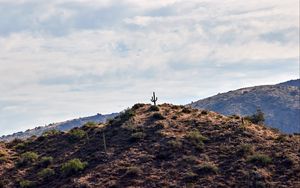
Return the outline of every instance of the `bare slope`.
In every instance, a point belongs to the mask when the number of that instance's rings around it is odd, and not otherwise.
[[[298,135],[291,135],[287,136],[266,127],[252,124],[245,120],[244,124],[239,116],[228,117],[212,112],[165,104],[158,108],[148,105],[138,104],[107,124],[86,126],[74,129],[67,133],[52,132],[38,138],[25,141],[16,141],[1,145],[1,150],[9,151],[5,155],[6,160],[0,164],[0,172],[1,176],[0,185],[7,188],[27,185],[34,187],[152,187],[290,187],[300,187],[299,151],[300,141]],[[45,157],[53,157],[53,161],[45,164]],[[66,162],[73,159],[80,159],[74,162],[68,166]],[[39,156],[32,154],[28,157],[29,150]],[[47,167],[47,176],[42,175]],[[104,149],[104,139],[106,143],[107,152]],[[23,163],[27,155],[27,163]]]

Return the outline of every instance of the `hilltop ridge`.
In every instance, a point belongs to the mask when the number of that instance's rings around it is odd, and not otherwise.
[[[194,109],[188,107],[165,104],[154,106],[143,104],[136,104],[105,124],[88,124],[80,128],[75,128],[68,132],[49,132],[40,137],[29,139],[25,141],[18,140],[8,143],[2,143],[1,148],[4,158],[0,165],[1,185],[8,188],[28,185],[39,187],[158,187],[294,187],[299,187],[299,164],[300,160],[299,153],[300,139],[299,135],[285,135],[273,129],[260,125],[256,125],[237,116],[226,116],[210,111]],[[47,158],[51,160],[44,164]]]

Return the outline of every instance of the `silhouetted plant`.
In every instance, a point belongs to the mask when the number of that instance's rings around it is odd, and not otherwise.
[[[155,107],[156,105],[156,103],[158,99],[155,95],[155,92],[153,92],[153,97],[152,95],[151,102],[155,103],[154,104]]]

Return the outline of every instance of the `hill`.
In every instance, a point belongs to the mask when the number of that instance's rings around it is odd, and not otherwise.
[[[46,126],[40,126],[33,129],[29,129],[23,132],[19,132],[9,135],[5,135],[0,137],[0,141],[11,141],[15,139],[26,139],[32,136],[38,136],[42,135],[43,132],[54,129],[57,130],[63,131],[67,131],[73,128],[82,126],[83,125],[88,122],[103,123],[108,119],[111,119],[118,115],[116,114],[118,113],[114,113],[110,114],[105,114],[107,115],[98,114],[91,116],[75,119],[57,123],[50,124]]]
[[[219,94],[211,97],[188,104],[194,108],[211,110],[225,115],[229,115],[236,114],[244,116],[251,115],[259,108],[265,113],[266,120],[266,124],[274,128],[276,128],[285,133],[300,133],[300,88],[294,85],[299,85],[300,81],[299,79],[275,85],[258,86],[239,89],[237,90]]]
[[[37,187],[41,188],[56,187],[171,187],[283,187],[295,188],[300,186],[299,150],[300,142],[300,135],[286,135],[261,125],[256,125],[237,116],[224,116],[217,113],[204,110],[199,110],[186,107],[164,104],[157,107],[143,104],[137,104],[125,111],[117,117],[105,124],[95,125],[91,124],[65,132],[51,131],[38,138],[32,138],[25,141],[18,140],[0,145],[1,152],[0,177],[0,187]]]

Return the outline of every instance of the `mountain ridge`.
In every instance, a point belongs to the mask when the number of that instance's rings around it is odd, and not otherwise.
[[[107,120],[115,117],[118,113],[105,114],[103,115],[98,113],[98,114],[81,118],[79,118],[68,120],[62,122],[54,123],[48,124],[50,125],[36,127],[32,129],[29,129],[23,132],[23,131],[7,135],[4,135],[0,137],[0,141],[11,141],[16,138],[21,139],[26,139],[32,136],[39,136],[43,134],[43,132],[54,129],[57,130],[63,131],[67,131],[73,128],[81,126],[88,122],[103,123]]]
[[[300,88],[296,86],[295,87],[296,83],[300,83],[300,79],[296,80],[293,80],[274,85],[268,85],[256,86],[238,89],[236,90],[218,94],[214,96],[199,100],[188,105],[195,108],[201,108],[210,110],[218,112],[227,115],[237,114],[242,116],[251,115],[259,108],[265,113],[266,119],[266,124],[273,127],[278,129],[286,133],[300,133]]]

